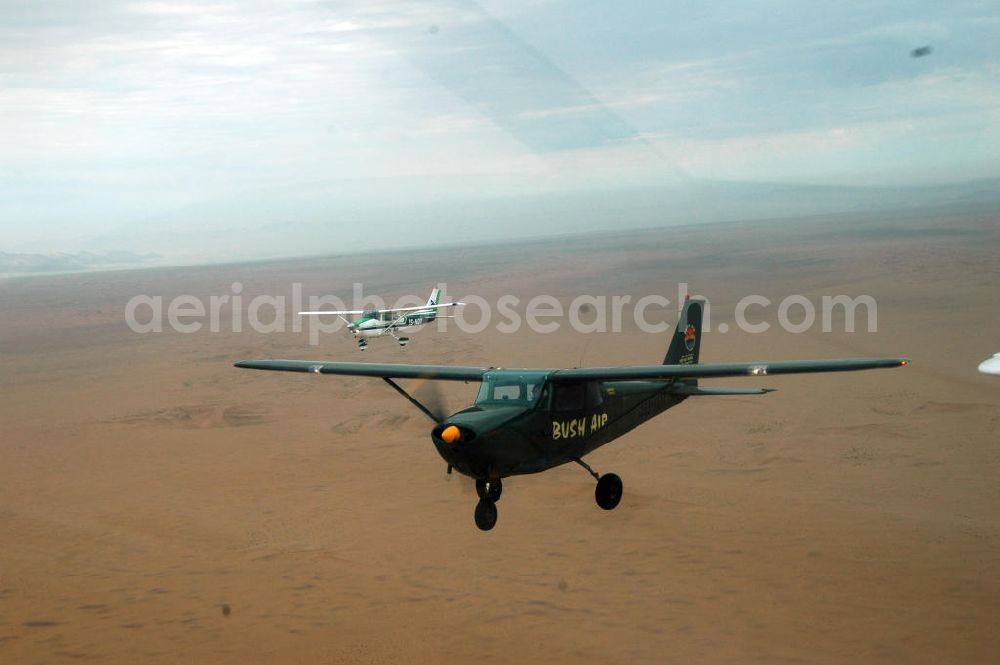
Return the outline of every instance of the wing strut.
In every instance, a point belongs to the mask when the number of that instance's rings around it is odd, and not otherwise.
[[[408,393],[400,386],[389,377],[382,377],[384,381],[388,384],[401,395],[409,401],[432,420],[436,424],[441,423],[441,418],[432,413],[428,408]]]

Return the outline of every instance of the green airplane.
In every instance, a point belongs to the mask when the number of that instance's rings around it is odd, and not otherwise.
[[[582,460],[586,455],[690,397],[764,394],[772,389],[701,387],[698,379],[844,371],[907,366],[905,358],[871,358],[699,364],[703,307],[702,300],[690,299],[684,303],[679,323],[661,365],[558,369],[516,369],[457,366],[330,362],[299,360],[246,360],[236,363],[238,368],[376,377],[381,378],[435,422],[430,435],[436,450],[447,464],[448,474],[454,469],[475,479],[479,500],[475,509],[475,524],[484,531],[495,527],[503,477],[537,473],[572,461],[585,469],[596,479],[595,500],[603,510],[614,510],[623,496],[623,482],[614,473],[600,475]],[[402,389],[396,379],[424,379],[481,382],[473,405],[450,415],[436,412]]]

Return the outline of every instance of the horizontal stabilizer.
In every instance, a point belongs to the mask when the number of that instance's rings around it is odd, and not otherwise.
[[[775,389],[765,388],[718,388],[682,385],[678,385],[669,392],[674,394],[692,396],[715,396],[738,395],[757,395],[776,391]]]

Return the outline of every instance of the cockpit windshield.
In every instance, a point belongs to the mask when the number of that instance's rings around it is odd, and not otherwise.
[[[522,372],[500,370],[488,372],[484,375],[480,389],[475,401],[476,405],[505,405],[532,406],[537,402],[542,393],[547,373],[543,372]]]

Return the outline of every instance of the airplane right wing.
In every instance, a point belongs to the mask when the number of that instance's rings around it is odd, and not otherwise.
[[[622,380],[665,380],[669,379],[737,377],[849,371],[906,366],[909,361],[904,358],[841,358],[834,359],[724,363],[707,363],[652,365],[613,367],[579,368],[556,370],[549,378],[553,381]]]
[[[459,381],[481,381],[483,376],[490,368],[462,366],[393,364],[356,362],[332,362],[301,360],[244,360],[234,364],[238,368],[323,374],[360,376],[384,378],[454,380]]]

